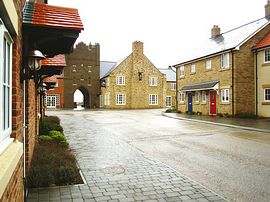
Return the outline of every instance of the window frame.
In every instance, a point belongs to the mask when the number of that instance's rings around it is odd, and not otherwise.
[[[180,103],[184,103],[185,101],[185,92],[181,91],[179,93],[179,101]]]
[[[125,76],[116,76],[116,85],[125,85]]]
[[[158,105],[158,95],[156,94],[150,94],[149,97],[149,105]]]
[[[126,103],[126,95],[124,94],[116,94],[116,105],[125,105]]]
[[[223,53],[225,54],[221,54],[221,69],[229,69],[230,63],[230,54],[228,53]]]
[[[270,88],[264,88],[263,90],[264,94],[263,92],[264,98],[264,102],[270,102]],[[269,99],[266,99],[267,96],[269,96]],[[267,94],[266,91],[269,91]]]
[[[158,84],[158,78],[156,77],[149,77],[149,85],[152,86],[157,86]]]
[[[220,92],[221,98],[221,102],[224,103],[229,103],[230,101],[230,89],[226,88],[222,89],[221,90],[221,94]]]
[[[104,97],[101,93],[100,98],[100,107],[104,107]]]
[[[179,71],[180,76],[179,74],[180,78],[183,78],[185,75],[185,66],[180,66]]]
[[[206,91],[202,91],[202,103],[206,103]]]
[[[171,83],[171,90],[175,91],[176,89],[176,83]]]
[[[104,100],[104,105],[107,105],[105,106],[110,105],[110,93],[108,92],[109,93],[105,93]]]
[[[200,95],[199,91],[196,91],[194,97],[194,101],[195,103],[199,103],[200,101]]]
[[[266,49],[265,51],[264,49],[264,63],[270,63],[270,49]],[[267,54],[268,54],[268,55],[267,56]],[[266,59],[267,59],[267,60],[266,61]]]
[[[212,60],[207,60],[205,64],[206,66],[207,71],[208,70],[212,69]]]
[[[196,65],[194,64],[191,65],[190,73],[192,74],[196,73]]]
[[[172,107],[172,96],[166,96],[166,98],[165,103],[166,107]],[[167,99],[169,98],[169,102],[168,101]],[[169,103],[169,105],[167,104]]]
[[[0,126],[0,154],[4,151],[9,144],[13,141],[13,138],[11,138],[12,128],[12,57],[13,41],[9,33],[0,17],[0,58],[5,58],[4,62],[0,62],[0,120],[4,120],[6,121],[1,121]],[[4,112],[7,110],[7,113]],[[3,124],[7,123],[7,125]]]

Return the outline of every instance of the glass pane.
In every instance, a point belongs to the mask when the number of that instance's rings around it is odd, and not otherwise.
[[[3,63],[4,66],[3,79],[3,83],[6,83],[6,39],[4,38],[3,50],[3,54],[4,62],[3,60],[4,64]]]
[[[7,43],[7,63],[6,61],[7,65],[7,84],[10,85],[10,65],[11,67],[10,62],[10,44]]]

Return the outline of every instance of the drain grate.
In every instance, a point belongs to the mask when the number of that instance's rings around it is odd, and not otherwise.
[[[114,175],[112,176],[122,174],[126,171],[125,170],[122,166],[114,166],[112,167],[106,167],[102,169],[101,168],[101,172],[105,174],[112,175]]]

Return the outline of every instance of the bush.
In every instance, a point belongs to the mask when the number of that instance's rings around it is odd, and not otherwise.
[[[53,139],[49,136],[47,135],[43,135],[39,137],[39,141],[42,142],[49,141]]]
[[[58,131],[54,130],[53,130],[49,132],[49,137],[53,140],[60,144],[64,145],[68,145],[68,143],[65,136],[64,135],[64,134]]]
[[[32,188],[37,187],[46,187],[54,184],[59,186],[62,185],[75,184],[82,183],[82,180],[80,176],[79,171],[77,167],[75,156],[72,154],[71,150],[67,147],[60,147],[57,143],[49,141],[41,145],[37,145],[35,149],[32,161],[32,165],[28,173],[27,178],[27,182],[28,186]]]
[[[41,121],[40,119],[39,128],[39,135],[49,135],[49,133],[51,130],[55,130],[58,131],[63,132],[63,129],[61,125],[60,124],[60,119],[58,117],[54,116],[47,116],[49,117],[44,117]]]

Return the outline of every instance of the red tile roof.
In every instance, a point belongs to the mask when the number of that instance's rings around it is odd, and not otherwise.
[[[44,83],[56,83],[58,78],[58,76],[57,75],[53,75],[55,76],[48,77],[43,80]]]
[[[60,54],[58,55],[57,55],[52,58],[47,58],[43,60],[42,61],[42,66],[46,66],[61,67],[65,67],[66,65],[65,55],[61,54]]]
[[[270,33],[269,33],[256,45],[256,49],[262,48],[268,46],[270,46]]]
[[[62,29],[77,30],[82,30],[84,29],[77,9],[72,8],[68,8],[56,6],[40,3],[33,3],[27,2],[25,8],[24,7],[23,19],[23,23],[35,26],[50,27]]]

